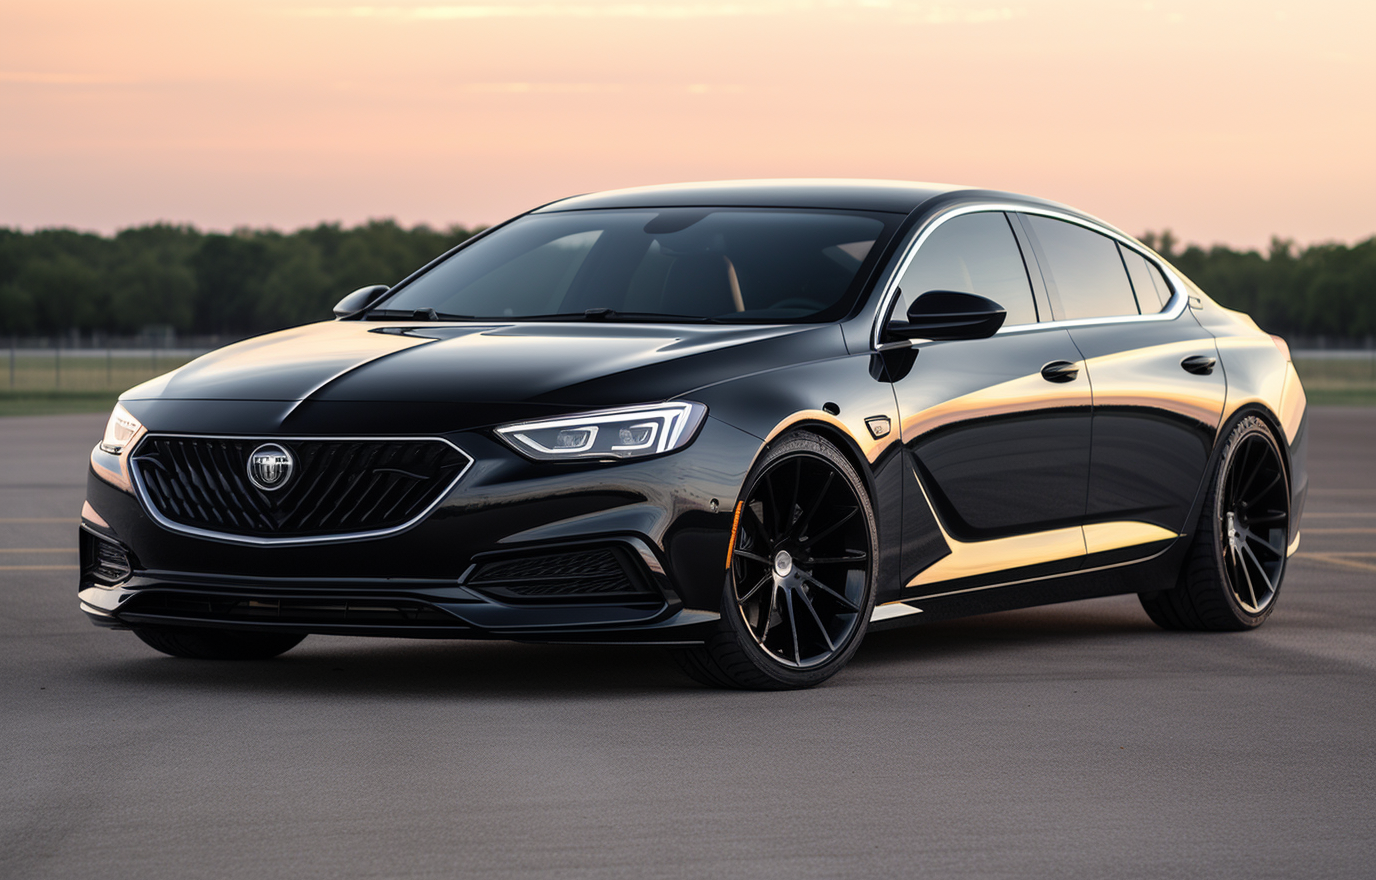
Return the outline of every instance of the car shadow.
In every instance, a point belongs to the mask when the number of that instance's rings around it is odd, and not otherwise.
[[[869,634],[861,650],[869,661],[893,660],[898,662],[928,658],[956,659],[971,653],[987,655],[1009,650],[1023,650],[1037,646],[1074,645],[1164,635],[1163,631],[1150,621],[1135,597],[1120,596],[1100,599],[1000,612],[931,623],[916,621],[914,625]]]
[[[116,659],[89,670],[112,685],[195,691],[215,690],[275,695],[505,698],[515,695],[548,699],[610,698],[728,693],[700,686],[680,671],[666,650],[650,647],[538,645],[499,641],[445,641],[312,636],[292,651],[271,661],[243,662],[198,661],[164,657],[139,643]],[[931,671],[934,663],[947,669],[980,660],[966,671],[988,670],[988,662],[1031,651],[1044,659],[1047,649],[1071,662],[1087,647],[1107,641],[1163,636],[1135,603],[1117,598],[984,615],[870,633],[851,664],[852,671],[883,672],[891,669]],[[836,687],[859,678],[844,671],[827,686]]]

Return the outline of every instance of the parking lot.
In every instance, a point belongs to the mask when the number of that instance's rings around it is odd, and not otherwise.
[[[1133,597],[1115,597],[872,634],[844,673],[816,691],[765,694],[710,691],[693,684],[656,650],[314,637],[273,663],[220,664],[164,658],[125,632],[98,631],[76,610],[76,533],[88,452],[102,430],[104,415],[0,418],[0,670],[0,878],[401,877],[1088,877],[1370,877],[1376,852],[1376,466],[1372,462],[1376,408],[1312,408],[1309,493],[1303,540],[1270,623],[1252,634],[1170,634],[1154,628]]]

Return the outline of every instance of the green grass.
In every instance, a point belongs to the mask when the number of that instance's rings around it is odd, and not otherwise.
[[[1333,359],[1313,359],[1297,358],[1294,362],[1296,370],[1304,386],[1308,403],[1325,405],[1376,406],[1376,358],[1368,357]]]
[[[118,392],[61,391],[43,392],[14,392],[0,391],[0,417],[10,416],[64,414],[71,413],[94,413],[110,411],[117,400]]]
[[[1376,406],[1376,389],[1306,389],[1307,404],[1313,405],[1370,406]]]
[[[93,356],[79,356],[50,352],[20,352],[12,358],[0,349],[0,392],[46,394],[50,392],[119,392],[184,364],[189,359],[181,356],[130,355],[118,352],[107,354],[97,353]]]
[[[90,356],[44,352],[18,352],[12,357],[0,349],[0,416],[98,412],[108,412],[123,391],[186,363],[187,357],[144,354],[134,355],[118,352]]]

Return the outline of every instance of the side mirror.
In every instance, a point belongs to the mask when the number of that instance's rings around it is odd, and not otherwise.
[[[996,302],[976,294],[945,291],[929,291],[916,299],[908,310],[906,321],[890,321],[886,329],[887,336],[909,339],[953,340],[986,338],[993,335],[1003,324],[1006,318],[1006,310]]]
[[[335,305],[332,313],[339,319],[347,318],[357,314],[374,303],[390,290],[390,286],[378,284],[360,288],[348,294]]]

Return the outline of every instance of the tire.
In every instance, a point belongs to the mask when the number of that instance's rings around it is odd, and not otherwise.
[[[1199,523],[1176,586],[1168,590],[1138,594],[1144,609],[1156,624],[1170,630],[1233,631],[1252,629],[1263,624],[1273,611],[1284,574],[1290,518],[1290,490],[1283,454],[1274,435],[1261,418],[1247,415],[1231,431],[1210,480]]]
[[[724,578],[721,615],[716,632],[702,646],[675,651],[680,666],[692,679],[711,686],[760,690],[798,689],[816,686],[838,672],[857,651],[873,611],[878,548],[877,527],[870,498],[854,467],[831,442],[810,433],[797,432],[783,436],[762,458],[748,478],[739,501],[730,566]]]
[[[132,628],[135,635],[148,645],[161,652],[176,657],[215,660],[265,660],[278,656],[299,644],[306,636],[298,634],[265,633],[202,628],[157,626]]]

